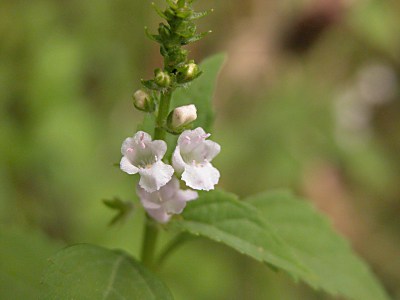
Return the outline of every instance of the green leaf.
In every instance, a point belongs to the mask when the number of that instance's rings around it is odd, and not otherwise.
[[[222,191],[214,191],[210,192],[202,193],[196,201],[189,202],[182,215],[183,219],[174,220],[170,225],[195,235],[200,235],[225,244],[244,254],[249,256],[257,260],[285,270],[295,278],[306,276],[307,271],[290,252],[287,246],[276,236],[271,228],[260,218],[256,209],[250,204],[238,200],[236,196]]]
[[[0,299],[39,299],[40,291],[40,277],[46,265],[46,259],[60,248],[60,244],[53,243],[40,233],[32,231],[26,232],[20,230],[12,229],[4,230],[3,227],[0,231]]]
[[[356,300],[373,300],[388,299],[388,297],[380,284],[364,262],[354,254],[348,243],[333,230],[326,218],[319,214],[307,203],[296,198],[289,193],[281,192],[272,192],[250,197],[247,201],[255,206],[263,216],[277,231],[277,233],[290,247],[295,256],[312,272],[312,276],[306,274],[301,278],[313,287],[322,289],[331,294],[338,294]]]
[[[94,245],[81,244],[66,248],[58,253],[50,259],[50,263],[44,276],[44,295],[41,299],[83,299],[87,300],[94,299],[133,299],[143,300],[152,299],[173,299],[171,294],[164,284],[139,263],[127,254],[121,251],[114,251],[105,249]]]
[[[104,199],[103,202],[107,207],[111,209],[116,211],[115,215],[111,220],[109,224],[110,226],[114,225],[119,222],[123,222],[127,220],[132,214],[134,209],[134,204],[130,201],[123,201],[117,197],[112,198],[114,199]]]
[[[179,106],[191,104],[196,104],[198,118],[194,123],[194,128],[201,126],[205,131],[209,132],[211,128],[214,118],[214,114],[212,106],[212,102],[217,76],[226,58],[226,54],[217,54],[206,59],[200,64],[200,68],[203,73],[200,77],[193,81],[187,88],[183,88],[176,90],[173,95],[171,110]]]

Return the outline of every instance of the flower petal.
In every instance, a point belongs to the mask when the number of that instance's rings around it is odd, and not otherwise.
[[[152,141],[152,140],[151,136],[147,133],[143,131],[138,131],[133,137],[133,139],[136,145],[140,145],[142,143],[147,143]]]
[[[182,178],[188,186],[194,189],[200,190],[204,190],[208,191],[214,189],[214,185],[218,183],[220,175],[219,171],[210,164],[209,163],[201,166],[195,166],[187,165],[182,175]]]
[[[167,213],[162,209],[157,209],[151,210],[153,209],[148,209],[147,212],[150,216],[160,223],[166,223],[170,220],[171,216],[171,215]]]
[[[176,177],[172,177],[170,181],[159,190],[161,199],[166,200],[174,198],[177,191],[179,191],[180,186],[179,181]]]
[[[198,196],[197,192],[190,190],[180,190],[179,180],[175,177],[173,177],[168,183],[163,186],[157,191],[152,192],[148,192],[139,185],[137,187],[137,193],[143,206],[149,215],[157,221],[161,223],[165,223],[169,221],[172,215],[181,213],[186,205],[186,202],[192,200],[196,199]]]
[[[167,150],[167,145],[165,141],[161,140],[156,140],[152,142],[147,146],[150,146],[154,155],[157,156],[157,159],[160,160],[163,158]]]
[[[180,147],[178,146],[176,146],[176,148],[173,154],[172,160],[172,164],[174,168],[177,173],[182,173],[184,170],[186,165],[180,153]]]
[[[165,203],[164,206],[165,211],[169,214],[179,214],[182,212],[186,205],[186,201],[185,201],[182,199],[173,198]]]
[[[141,198],[141,202],[143,206],[146,210],[150,209],[154,210],[155,209],[160,209],[162,207],[161,204],[159,204],[152,202],[149,200],[145,198]],[[157,192],[156,190],[155,194]]]
[[[205,132],[201,127],[199,127],[193,130],[187,130],[182,133],[178,139],[178,146],[180,146],[181,152],[184,153],[189,153],[191,152],[204,142],[204,139],[208,136]]]
[[[166,164],[161,161],[157,161],[157,162],[153,164],[150,168],[140,168],[139,173],[141,176],[139,183],[140,186],[148,192],[150,193],[160,189],[163,186],[169,182],[174,172],[172,166]]]
[[[129,174],[134,174],[138,173],[139,169],[133,165],[132,164],[127,157],[123,156],[120,162],[120,166],[121,170]]]
[[[200,127],[197,128],[193,130],[186,130],[179,136],[178,140],[178,144],[185,143],[188,139],[192,140],[196,140],[198,136],[203,136],[206,134],[204,130]]]
[[[205,140],[207,141],[204,141],[205,148],[204,159],[205,159],[210,162],[216,155],[218,155],[221,149],[220,145],[219,144],[215,142],[210,140]]]
[[[198,193],[196,191],[188,190],[179,190],[177,193],[177,198],[187,202],[187,201],[191,201],[197,199],[198,197]]]
[[[130,148],[132,148],[131,149],[135,147],[134,139],[133,137],[129,137],[125,139],[121,147],[121,154],[125,156]]]
[[[142,188],[138,185],[137,188],[137,193],[143,206],[146,210],[149,209],[157,209],[161,208],[161,204],[160,204],[158,191],[151,193],[147,192]]]

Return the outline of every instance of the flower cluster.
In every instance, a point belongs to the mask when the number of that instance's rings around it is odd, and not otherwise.
[[[162,161],[167,149],[167,145],[165,141],[161,140],[152,140],[151,136],[147,133],[142,131],[137,132],[134,136],[126,139],[123,143],[121,148],[121,152],[123,156],[120,163],[121,170],[129,174],[134,174],[139,173],[140,179],[137,189],[137,193],[139,196],[142,204],[150,216],[159,222],[164,223],[168,222],[172,215],[181,213],[185,206],[187,201],[193,200],[197,198],[197,192],[190,190],[181,190],[179,180],[173,176],[174,171],[191,189],[211,191],[218,182],[220,175],[219,171],[211,164],[212,159],[220,152],[220,148],[219,144],[207,139],[210,135],[205,133],[203,129],[199,127],[193,130],[186,130],[179,136],[177,145],[172,157],[172,166]]]
[[[129,174],[139,174],[140,178],[137,189],[137,193],[143,206],[151,217],[162,223],[168,222],[173,214],[180,214],[188,201],[196,199],[199,195],[194,190],[181,190],[179,178],[190,188],[197,190],[211,191],[219,181],[220,173],[211,163],[212,159],[220,152],[220,146],[216,143],[206,139],[210,136],[201,127],[192,130],[193,123],[197,117],[197,109],[194,104],[177,107],[171,110],[172,94],[178,88],[186,87],[194,80],[200,76],[202,72],[194,61],[188,59],[188,51],[182,47],[199,40],[210,32],[198,33],[194,21],[207,15],[209,12],[195,12],[192,7],[193,0],[166,0],[167,8],[163,11],[154,4],[153,5],[160,17],[165,20],[158,28],[158,34],[151,34],[146,30],[148,37],[160,44],[160,53],[164,59],[164,66],[154,70],[154,78],[147,80],[142,80],[143,89],[137,90],[133,95],[133,104],[139,110],[153,115],[155,123],[154,140],[148,133],[140,131],[123,142],[121,150],[123,156],[120,163],[121,170]],[[167,150],[166,133],[179,136],[170,164],[164,163],[163,158]]]

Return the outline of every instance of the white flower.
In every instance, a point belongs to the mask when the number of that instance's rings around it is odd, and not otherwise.
[[[173,129],[177,129],[181,127],[185,126],[197,119],[197,110],[195,106],[196,105],[191,104],[190,105],[182,106],[175,108],[170,114],[168,118],[169,127]]]
[[[148,192],[153,192],[158,190],[168,182],[169,182],[175,170],[171,166],[166,164],[161,160],[165,154],[167,147],[166,143],[161,140],[152,141],[151,136],[143,131],[138,131],[133,137],[125,139],[121,148],[121,152],[123,156],[120,163],[121,170],[129,174],[134,174],[139,173],[141,176],[139,183],[140,186]]]
[[[197,192],[190,190],[181,190],[179,187],[179,181],[174,176],[167,184],[160,188],[160,190],[151,193],[147,192],[139,186],[137,188],[137,193],[143,206],[149,215],[160,223],[164,223],[168,222],[173,214],[180,214],[183,210],[186,205],[187,201],[195,200],[198,196]]]
[[[136,91],[133,96],[134,104],[137,109],[144,111],[151,111],[153,110],[151,98],[146,92],[140,89]]]
[[[211,134],[206,134],[203,129],[199,127],[194,130],[187,130],[182,133],[178,139],[178,143],[173,155],[173,167],[178,173],[182,173],[182,180],[184,180],[189,187],[199,190],[206,190],[206,191],[214,189],[214,185],[218,183],[220,175],[219,171],[211,165],[211,161],[220,151],[220,145],[210,140],[206,140]]]

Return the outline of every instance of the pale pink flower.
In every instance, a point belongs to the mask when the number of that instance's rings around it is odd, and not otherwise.
[[[212,159],[220,152],[220,145],[210,140],[205,140],[211,135],[206,133],[202,128],[199,127],[193,130],[187,130],[182,133],[178,139],[178,143],[173,155],[172,161],[174,169],[179,173],[182,173],[182,180],[191,188],[199,190],[212,190],[219,180],[220,176],[219,172],[211,163]]]
[[[152,141],[151,136],[145,132],[139,130],[133,137],[125,139],[121,148],[121,152],[123,156],[120,163],[121,170],[129,174],[134,174],[139,173],[141,177],[139,183],[142,188],[148,192],[153,192],[160,189],[164,185],[169,182],[175,170],[169,165],[164,163],[162,159],[165,154],[167,147],[166,143],[161,140]]]
[[[157,191],[151,193],[147,192],[139,186],[137,188],[137,193],[143,206],[147,212],[152,218],[161,223],[165,223],[169,221],[173,214],[180,214],[183,210],[186,205],[186,202],[196,199],[198,196],[197,192],[190,190],[181,190],[179,186],[179,180],[173,176],[172,178],[167,184],[162,187]]]

